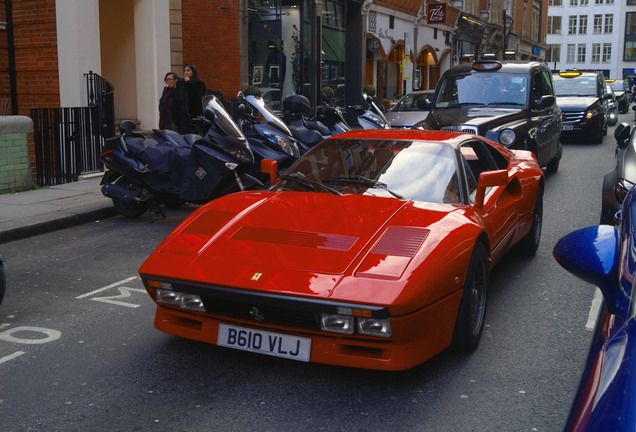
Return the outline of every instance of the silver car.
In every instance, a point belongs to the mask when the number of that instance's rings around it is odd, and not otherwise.
[[[431,104],[434,94],[434,90],[423,90],[409,93],[401,99],[390,109],[386,115],[387,120],[392,128],[410,128],[416,123],[425,119],[429,113]],[[429,103],[426,102],[428,99]]]

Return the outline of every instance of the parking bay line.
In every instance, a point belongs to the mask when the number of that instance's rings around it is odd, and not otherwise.
[[[138,276],[135,276],[116,282],[105,287],[103,287],[88,293],[86,293],[76,297],[76,299],[80,299],[91,296],[92,295],[112,288],[126,283],[133,280],[138,279]]]

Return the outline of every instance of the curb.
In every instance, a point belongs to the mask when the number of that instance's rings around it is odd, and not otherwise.
[[[81,213],[37,223],[30,225],[7,230],[0,233],[0,244],[22,239],[54,231],[59,229],[63,229],[98,220],[114,216],[118,214],[114,207],[106,207],[101,209],[93,210]]]

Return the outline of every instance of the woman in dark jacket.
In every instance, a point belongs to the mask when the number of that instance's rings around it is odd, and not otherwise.
[[[206,92],[206,87],[204,82],[198,78],[198,73],[194,65],[189,64],[184,67],[183,79],[178,81],[173,101],[173,120],[178,128],[180,134],[192,133],[196,131],[189,120],[202,114],[202,99]]]

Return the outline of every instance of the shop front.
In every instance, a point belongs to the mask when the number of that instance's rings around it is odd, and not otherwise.
[[[341,106],[345,107],[348,87],[361,88],[362,72],[362,61],[355,63],[355,52],[362,53],[361,20],[354,17],[360,12],[360,5],[357,1],[325,0],[318,2],[311,0],[256,0],[250,3],[249,24],[248,85],[258,87],[271,108],[281,109],[282,99],[293,94],[303,94],[315,106],[320,96],[324,92]],[[354,61],[345,63],[345,57]]]

